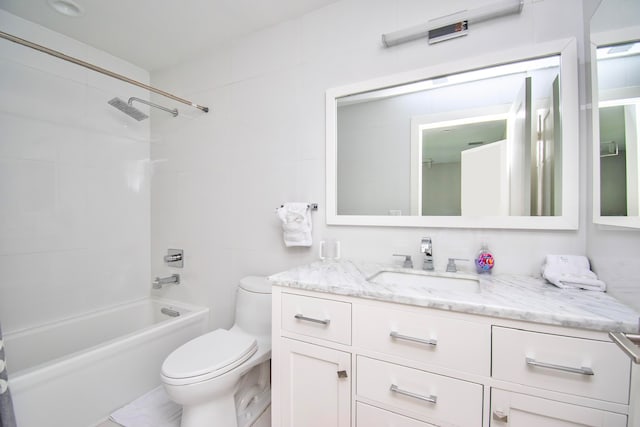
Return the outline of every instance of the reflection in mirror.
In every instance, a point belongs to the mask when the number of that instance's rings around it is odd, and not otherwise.
[[[565,39],[520,46],[514,50],[495,51],[476,57],[466,57],[456,62],[435,64],[430,67],[329,89],[326,94],[326,186],[327,224],[379,226],[442,227],[526,229],[576,229],[578,225],[578,103],[577,43],[575,39]]]
[[[640,131],[639,127],[640,100],[640,2],[625,0],[602,0],[590,22],[592,77],[591,82],[593,102],[593,209],[594,223],[627,227],[640,228]]]
[[[543,57],[423,80],[397,86],[343,96],[336,99],[337,118],[337,215],[481,216],[562,216],[562,136],[560,118],[560,55],[551,55]]]
[[[597,49],[597,65],[599,108],[600,180],[600,216],[640,216],[640,149],[639,145],[640,131],[639,127],[640,103],[640,43],[633,42],[609,46],[602,46]]]

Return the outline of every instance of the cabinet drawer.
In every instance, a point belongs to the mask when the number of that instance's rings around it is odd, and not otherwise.
[[[387,354],[486,376],[490,375],[491,326],[452,318],[435,316],[430,313],[418,313],[356,304],[354,308],[354,345]]]
[[[493,343],[492,376],[497,379],[523,384],[529,386],[624,404],[628,403],[630,378],[630,360],[613,343],[498,327],[493,327]]]
[[[491,426],[495,427],[540,426],[572,426],[595,427],[627,427],[627,417],[624,415],[582,406],[574,405],[492,388],[491,393]]]
[[[356,393],[358,399],[367,399],[394,408],[410,417],[437,424],[446,423],[465,427],[482,426],[483,389],[481,385],[434,374],[420,370],[380,361],[361,356],[357,357],[357,370]]]
[[[349,345],[351,341],[351,304],[332,300],[282,293],[282,329],[295,333]]]
[[[356,427],[435,427],[435,425],[420,421],[372,406],[358,402],[356,406]]]

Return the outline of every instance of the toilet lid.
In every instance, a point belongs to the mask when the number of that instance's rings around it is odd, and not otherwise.
[[[272,286],[270,281],[266,277],[260,276],[248,276],[240,279],[240,288],[250,292],[264,294],[272,294]]]
[[[257,351],[257,344],[254,337],[222,329],[219,329],[193,339],[175,350],[167,357],[162,366],[162,375],[168,379],[184,380],[189,379],[193,382],[212,378],[224,374],[250,358]]]

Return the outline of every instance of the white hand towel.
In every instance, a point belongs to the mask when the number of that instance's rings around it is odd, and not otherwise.
[[[311,234],[312,228],[311,216],[309,203],[303,202],[289,202],[282,205],[277,211],[278,217],[282,220],[284,242],[287,247],[296,246],[312,246],[312,238]]]
[[[596,274],[591,271],[588,259],[584,256],[568,255],[547,255],[543,264],[541,273],[544,278],[551,283],[561,288],[577,288],[589,290],[606,291],[606,284],[602,281],[598,279]]]

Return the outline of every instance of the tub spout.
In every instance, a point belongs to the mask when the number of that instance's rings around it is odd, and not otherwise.
[[[152,288],[155,289],[160,289],[165,285],[169,284],[173,284],[177,285],[180,284],[180,275],[178,274],[173,274],[171,275],[172,276],[160,278],[162,277],[156,277],[155,279],[152,283]]]

